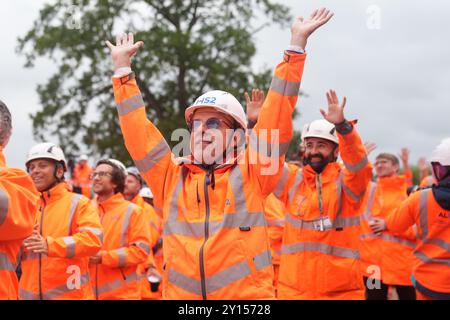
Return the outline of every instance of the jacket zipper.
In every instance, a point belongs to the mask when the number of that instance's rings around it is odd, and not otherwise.
[[[322,183],[321,174],[318,174],[316,177],[316,187],[318,191],[318,197],[320,216],[320,231],[324,231],[323,214],[323,204],[322,187]]]
[[[209,202],[208,187],[210,183],[210,173],[207,173],[204,184],[205,200],[206,213],[205,222],[205,239],[200,249],[199,259],[200,264],[201,286],[203,300],[207,300],[206,287],[206,281],[204,265],[204,247],[209,237],[209,223],[210,209]]]
[[[39,296],[40,300],[43,300],[42,283],[42,255],[40,252],[39,257],[39,273],[38,271],[39,277]],[[43,222],[44,212],[46,205],[45,197],[42,194],[41,197],[43,201],[43,205],[41,208],[40,230],[40,234],[42,237],[43,229]]]
[[[95,277],[95,288],[96,300],[99,300],[98,287],[98,264],[96,264],[95,267],[96,272]],[[103,225],[103,220],[105,215],[105,211],[103,207],[99,204],[100,209],[102,210],[103,214],[100,218],[101,225],[102,223]]]

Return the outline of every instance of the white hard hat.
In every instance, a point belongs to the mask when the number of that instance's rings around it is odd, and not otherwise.
[[[139,193],[142,198],[148,198],[153,199],[153,195],[151,189],[147,187],[145,187],[141,189]]]
[[[134,176],[139,180],[141,184],[143,183],[143,179],[138,169],[137,168],[132,166],[133,167],[130,167],[126,168],[127,174],[130,174]]]
[[[434,150],[430,159],[431,163],[435,162],[440,164],[442,166],[450,166],[450,138],[445,138]]]
[[[238,122],[243,129],[247,129],[247,118],[244,110],[242,106],[238,100],[231,94],[227,92],[218,90],[214,90],[206,93],[197,98],[193,105],[192,105],[185,110],[185,119],[187,123],[189,123],[194,112],[196,110],[200,108],[209,107],[213,108],[220,112],[224,113],[233,117],[236,122]]]
[[[316,120],[304,126],[302,132],[302,142],[304,143],[306,138],[320,138],[328,140],[333,142],[339,145],[339,140],[336,131],[335,125],[331,123],[324,119],[319,119],[321,120]]]
[[[62,162],[64,166],[64,170],[67,170],[67,163],[63,152],[61,148],[57,145],[53,143],[46,142],[42,143],[33,146],[30,150],[27,156],[26,164],[24,165],[28,166],[29,162],[36,159],[50,159],[54,160],[58,162]]]
[[[84,154],[79,157],[79,161],[83,161],[83,160],[87,161],[88,159],[87,155]]]

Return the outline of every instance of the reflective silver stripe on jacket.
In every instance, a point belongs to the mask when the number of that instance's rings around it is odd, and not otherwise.
[[[319,252],[327,255],[345,258],[355,259],[359,259],[360,256],[359,251],[346,248],[339,247],[317,242],[301,242],[287,245],[283,245],[281,249],[282,254],[292,254],[302,252]]]
[[[208,295],[227,286],[233,283],[243,279],[251,275],[251,270],[247,260],[245,260],[218,272],[206,278],[206,291]],[[201,285],[200,280],[193,279],[174,269],[168,269],[168,279],[169,283],[186,291],[198,295],[202,295]],[[270,251],[265,251],[252,258],[255,265],[256,270],[261,270],[267,267],[271,267],[272,265]]]

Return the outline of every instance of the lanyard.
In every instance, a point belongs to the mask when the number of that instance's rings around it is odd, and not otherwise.
[[[323,202],[322,189],[322,185],[321,174],[317,174],[319,175],[316,175],[316,187],[318,194],[319,209],[320,215],[320,231],[324,231],[323,216]]]

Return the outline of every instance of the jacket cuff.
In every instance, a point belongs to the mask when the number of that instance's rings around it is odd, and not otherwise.
[[[49,236],[48,236],[45,238],[47,243],[48,251],[47,255],[50,257],[56,257],[57,255],[55,247],[55,241],[53,237]]]
[[[344,122],[335,125],[336,130],[339,134],[344,135],[346,135],[353,131],[353,124],[346,120],[342,121]]]

